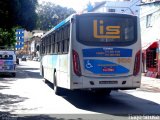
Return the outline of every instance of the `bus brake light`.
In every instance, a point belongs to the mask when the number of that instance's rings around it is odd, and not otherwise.
[[[133,75],[135,76],[139,73],[140,69],[140,49],[136,54],[135,59],[134,68]]]
[[[81,70],[79,57],[78,53],[74,50],[72,51],[73,53],[72,52],[73,56],[73,64],[74,72],[77,76],[81,76]]]

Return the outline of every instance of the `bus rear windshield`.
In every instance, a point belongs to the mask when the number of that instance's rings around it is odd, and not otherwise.
[[[137,38],[137,22],[136,17],[125,17],[117,16],[119,17],[113,16],[88,16],[90,17],[79,16],[77,20],[77,40],[82,43],[84,44],[91,45],[100,45],[117,46],[117,45],[120,46],[130,45],[136,42]]]

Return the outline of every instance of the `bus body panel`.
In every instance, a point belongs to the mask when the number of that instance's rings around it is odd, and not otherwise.
[[[43,56],[41,62],[42,60],[42,64],[44,71],[44,78],[50,81],[51,82],[53,82],[53,78],[54,70],[55,67],[58,71],[59,69],[59,57],[57,55],[51,56],[53,55],[45,55],[47,56]]]
[[[82,43],[77,39],[77,35],[80,34],[77,30],[78,29],[76,17],[80,15],[72,15],[70,25],[70,35],[69,50],[67,54],[53,55],[47,55],[42,58],[42,63],[41,67],[45,67],[44,68],[44,78],[48,79],[49,81],[53,82],[54,71],[56,71],[57,82],[57,86],[69,89],[85,89],[100,88],[123,89],[134,89],[140,87],[141,77],[141,65],[138,72],[136,75],[133,75],[134,71],[135,64],[136,58],[136,54],[140,52],[140,65],[141,63],[141,42],[140,37],[139,24],[136,24],[138,28],[134,31],[137,36],[136,41],[128,44],[123,45],[123,43],[118,44],[114,43],[114,45],[107,45],[97,44],[93,45]],[[114,29],[110,29],[114,27],[111,26],[105,29],[112,31],[105,33],[109,34],[114,32],[116,34],[120,32]],[[102,28],[105,26],[99,26],[100,33],[104,33]],[[80,69],[80,74],[75,73],[75,69]],[[102,16],[106,14],[97,14],[96,12],[95,16]],[[104,24],[104,20],[99,22],[100,25]],[[122,15],[114,14],[114,17],[118,17]],[[79,62],[79,66],[75,63],[75,59]],[[90,16],[95,15],[92,13],[86,13]],[[105,36],[99,36],[95,35],[98,39]],[[83,26],[84,30],[90,27]],[[94,21],[92,26],[96,25],[96,21]],[[114,28],[119,28],[119,25]],[[73,57],[78,56],[78,59]],[[130,15],[123,16],[127,17]],[[41,75],[42,73],[42,68],[41,69]],[[48,33],[49,35],[52,31]],[[117,52],[110,53],[114,51]],[[83,30],[80,32],[84,32]],[[46,37],[47,35],[43,36]],[[60,25],[59,28],[60,30]]]
[[[139,79],[141,79],[141,75],[135,76],[137,77],[132,76],[124,77],[107,77],[109,78],[101,77],[93,77],[83,76],[80,78],[76,78],[78,77],[73,75],[73,80],[74,80],[72,84],[73,84],[71,89],[85,89],[100,88],[104,88],[121,89],[133,89],[138,88],[140,87],[140,83]],[[77,84],[74,83],[76,82]]]
[[[73,65],[72,63],[72,70],[71,75],[72,73],[71,84],[71,89],[84,89],[99,88],[126,89],[133,89],[138,88],[140,87],[141,77],[141,66],[140,66],[139,73],[135,76],[133,75],[135,62],[135,59],[137,52],[141,51],[141,42],[140,38],[139,23],[137,26],[137,41],[133,44],[126,46],[97,46],[95,45],[93,46],[81,44],[77,39],[75,41],[76,36],[73,31],[76,31],[76,26],[72,29],[73,33],[72,40],[72,49],[76,51],[78,53],[80,60],[81,72],[81,76],[77,76],[74,72]],[[110,53],[112,56],[106,55],[109,53],[104,53],[110,51],[109,49],[113,50],[111,51],[121,52],[118,56],[116,52],[114,55]],[[141,54],[140,56],[140,63],[141,65]],[[71,59],[73,62],[73,57]],[[95,55],[98,54],[97,56]]]
[[[12,50],[1,50],[0,53],[0,73],[16,73],[16,56],[14,51]]]
[[[57,71],[59,75],[58,74],[57,80],[58,78],[57,84],[58,86],[64,88],[69,88],[67,89],[71,88],[68,86],[70,86],[69,75],[69,61],[70,63],[69,59],[69,55],[67,54],[63,54],[65,55],[60,55],[59,58],[59,68],[61,68]]]
[[[73,64],[72,67],[72,75],[70,76],[74,76],[72,78],[72,85],[71,89],[78,88],[93,88],[91,87],[100,88],[128,88],[136,88],[140,87],[141,74],[140,72],[137,76],[133,76],[133,72],[134,64],[135,60],[130,57],[131,61],[126,63],[118,63],[118,66],[125,66],[126,69],[129,70],[127,73],[117,73],[112,72],[112,74],[96,74],[91,72],[87,70],[86,71],[85,63],[86,65],[85,61],[84,63],[85,59],[82,54],[83,54],[82,49],[80,50],[77,48],[72,48],[78,52],[81,59],[80,60],[82,76],[76,76],[73,70]],[[117,59],[122,59],[122,60],[125,58],[116,58],[115,60],[114,56],[112,59],[111,57],[107,58],[100,58],[92,57],[93,60],[101,61],[105,61],[113,63],[116,63],[117,65]],[[133,50],[133,55],[134,57],[137,51],[138,50]],[[117,81],[117,83],[116,84],[112,84],[111,80],[112,81]],[[90,83],[92,80],[95,84],[96,85],[91,85]],[[104,81],[104,84],[99,84],[100,81]],[[125,81],[125,84],[122,84],[123,81]],[[78,47],[81,48],[85,48],[84,46],[82,47]],[[80,44],[77,46],[81,46]],[[127,60],[129,59],[127,58],[126,58]],[[96,70],[98,69],[96,68],[95,68]],[[77,42],[76,45],[78,44]],[[93,67],[95,67],[94,65]],[[108,85],[107,83],[108,81]],[[75,84],[76,83],[78,84]]]

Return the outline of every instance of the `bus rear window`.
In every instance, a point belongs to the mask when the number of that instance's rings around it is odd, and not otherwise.
[[[118,46],[116,45],[123,46],[133,44],[137,39],[137,24],[136,17],[131,17],[111,16],[106,16],[102,15],[104,16],[91,16],[89,17],[79,16],[77,20],[77,40],[82,43],[90,45],[101,45]]]
[[[11,55],[0,55],[0,60],[13,60],[13,56]]]

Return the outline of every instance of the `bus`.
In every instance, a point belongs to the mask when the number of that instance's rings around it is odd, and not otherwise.
[[[40,67],[40,75],[42,75],[44,79],[53,83],[55,94],[60,94],[62,88],[73,90],[77,89],[82,90],[88,90],[93,91],[96,93],[103,93],[109,95],[112,90],[120,90],[135,89],[140,87],[141,81],[141,44],[140,33],[139,18],[136,16],[124,14],[110,13],[85,13],[81,14],[74,14],[70,16],[43,35],[41,39],[40,52],[41,56]]]
[[[14,50],[4,49],[4,46],[2,50],[0,45],[0,74],[11,74],[14,78],[16,75],[16,63],[17,65],[16,60],[16,55]]]

